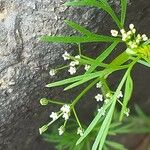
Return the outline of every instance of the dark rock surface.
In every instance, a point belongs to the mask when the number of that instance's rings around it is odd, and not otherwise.
[[[64,1],[58,0],[1,0],[0,3],[0,150],[42,150],[40,149],[49,150],[53,150],[50,146],[41,141],[38,131],[38,129],[47,118],[44,116],[48,116],[51,108],[41,108],[38,101],[41,97],[58,97],[59,90],[50,90],[43,88],[45,84],[57,78],[50,78],[48,73],[49,69],[61,64],[63,60],[61,56],[65,49],[72,51],[73,49],[71,46],[62,44],[49,44],[40,42],[38,38],[42,35],[60,35],[75,34],[72,30],[66,26],[63,20],[67,18],[89,27],[92,31],[102,33],[109,32],[113,25],[108,16],[103,12],[93,8],[69,8],[62,5]],[[150,0],[133,0],[129,6],[128,18],[128,22],[132,22],[136,24],[139,29],[143,32],[145,32],[150,36],[149,24],[150,24]],[[149,88],[144,89],[150,80],[149,75],[149,70],[144,68],[145,72],[144,73],[145,80],[139,80],[139,76],[135,76],[136,84],[141,86],[136,89],[138,91],[135,95],[136,99],[140,100],[143,98],[142,93],[148,100]],[[137,73],[143,77],[143,68],[141,67]],[[116,7],[118,11],[118,3],[115,3]],[[150,102],[149,100],[145,106],[146,107]],[[64,77],[69,74],[63,74]]]

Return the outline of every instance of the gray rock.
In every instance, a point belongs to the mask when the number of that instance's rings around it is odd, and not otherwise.
[[[61,64],[63,60],[61,56],[64,51],[72,48],[69,45],[51,44],[40,42],[39,39],[42,35],[56,35],[62,34],[67,35],[74,34],[74,31],[67,27],[63,21],[63,20],[67,18],[87,25],[91,24],[90,26],[93,31],[96,31],[95,27],[98,27],[98,23],[105,17],[104,13],[97,14],[97,10],[92,8],[91,9],[85,8],[68,8],[62,5],[64,1],[54,0],[14,0],[12,1],[6,0],[0,2],[0,140],[0,149],[5,150],[14,150],[37,149],[35,150],[41,149],[42,145],[37,144],[38,142],[36,141],[39,136],[38,129],[47,119],[48,113],[50,113],[48,109],[40,107],[38,100],[43,96],[54,96],[54,92],[52,90],[50,95],[48,90],[43,87],[55,78],[50,78],[48,73],[49,69]],[[95,17],[99,18],[91,23],[90,20],[94,19]],[[96,12],[97,16],[95,16]]]
[[[55,93],[59,93],[61,89],[56,90],[54,89],[49,91],[48,89],[44,88],[45,84],[52,81],[57,78],[59,78],[59,76],[52,78],[49,77],[49,69],[62,64],[63,60],[61,56],[65,49],[72,52],[75,48],[69,45],[59,44],[50,44],[41,42],[39,39],[42,35],[70,35],[76,33],[66,26],[63,20],[67,18],[89,27],[90,30],[94,32],[104,33],[112,28],[113,24],[105,13],[94,8],[75,8],[63,6],[64,1],[58,0],[1,0],[0,3],[0,150],[41,150],[42,148],[46,150],[53,149],[40,140],[38,129],[46,120],[51,108],[40,107],[38,100],[42,97],[60,97]],[[141,18],[143,14],[146,19],[150,18],[148,13],[150,9],[147,7],[150,1],[144,2],[141,0],[135,1],[131,4],[135,7],[130,6],[129,15],[132,14],[131,20],[139,24],[139,27],[146,26],[144,31],[148,31],[147,20]],[[135,18],[137,8],[138,10],[138,17]],[[118,9],[118,3],[115,4],[117,11]],[[62,74],[65,78],[68,74]]]

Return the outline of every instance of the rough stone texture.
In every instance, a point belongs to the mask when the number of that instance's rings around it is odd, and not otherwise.
[[[74,34],[74,32],[63,23],[63,20],[67,18],[89,27],[92,31],[102,33],[108,33],[113,25],[109,17],[99,10],[91,8],[68,8],[62,5],[64,1],[58,0],[1,0],[0,3],[0,150],[39,150],[43,149],[45,150],[52,149],[52,147],[42,142],[38,133],[39,126],[46,120],[45,116],[47,116],[51,110],[40,107],[37,100],[44,96],[54,97],[59,97],[56,93],[61,92],[58,90],[51,90],[50,95],[47,89],[43,88],[46,83],[55,79],[56,78],[50,78],[48,74],[49,68],[51,68],[62,63],[61,55],[65,49],[73,51],[69,45],[57,44],[47,44],[39,41],[39,37],[46,34],[51,35],[61,35]],[[150,23],[150,0],[134,0],[129,7],[128,18],[128,22],[135,22],[138,28],[143,32],[145,32],[150,35],[149,25]],[[135,94],[136,99],[140,100],[143,98],[142,93],[145,97],[145,92],[148,96],[149,89],[143,90],[150,79],[148,75],[149,71],[145,69],[145,80],[139,80],[139,77],[136,77],[137,84],[142,85],[136,90],[141,92]],[[143,76],[142,69],[135,73],[139,73]],[[118,9],[118,3],[115,3],[116,8]],[[150,103],[149,100],[145,106],[146,106]],[[62,75],[66,77],[66,74]],[[148,99],[147,95],[146,99]]]
[[[96,30],[99,24],[105,15],[102,13],[98,14],[96,9],[70,8],[63,6],[63,2],[59,0],[11,0],[13,1],[5,0],[0,2],[0,149],[5,150],[28,150],[32,149],[41,150],[43,146],[46,149],[40,141],[39,136],[38,129],[46,119],[42,118],[47,118],[49,110],[42,109],[39,105],[38,99],[43,96],[55,96],[56,98],[58,91],[51,90],[51,95],[48,90],[44,89],[45,84],[54,79],[50,78],[48,72],[50,68],[61,64],[62,60],[61,55],[65,50],[71,48],[67,45],[59,44],[47,44],[39,41],[39,37],[46,34],[51,35],[62,34],[66,35],[75,33],[71,29],[67,27],[63,21],[66,18],[74,20],[80,23],[86,22],[85,25],[89,25],[91,29]]]

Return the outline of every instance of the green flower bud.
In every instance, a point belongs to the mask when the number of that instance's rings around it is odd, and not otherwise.
[[[41,134],[47,130],[48,129],[48,125],[47,124],[45,125],[40,128],[39,129],[39,133]]]
[[[43,98],[40,100],[40,104],[46,106],[44,105],[48,105],[49,101],[45,98]]]

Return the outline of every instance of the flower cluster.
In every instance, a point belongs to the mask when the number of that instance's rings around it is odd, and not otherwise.
[[[78,127],[77,132],[78,135],[83,136],[84,132],[84,129],[82,127]]]
[[[68,120],[70,115],[70,105],[66,104],[65,105],[60,108],[62,109],[60,109],[62,113],[62,117],[66,120]]]
[[[96,101],[99,101],[97,102],[102,101],[103,101],[103,95],[101,94],[97,94],[95,97]]]
[[[122,37],[122,41],[123,41],[127,44],[127,48],[126,52],[130,54],[136,54],[136,48],[142,45],[143,43],[144,42],[148,40],[148,36],[147,38],[146,34],[141,34],[143,35],[139,34],[136,34],[136,30],[134,25],[132,24],[130,24],[129,27],[129,31],[124,30],[126,29],[121,29],[120,31],[121,35],[118,34],[120,33],[116,30],[111,30],[111,35],[115,37],[120,37],[120,36]]]
[[[60,108],[60,111],[58,112],[52,112],[50,115],[50,119],[51,117],[52,121],[45,125],[40,128],[39,129],[40,134],[41,134],[47,130],[49,125],[50,125],[54,122],[59,118],[62,116],[62,117],[65,121],[66,122],[69,118],[71,109],[70,106],[71,105],[65,104]],[[63,125],[57,130],[59,131],[59,135],[62,135],[64,133],[65,129],[65,125]],[[41,105],[46,105],[48,104],[48,100],[44,98],[40,100]]]

